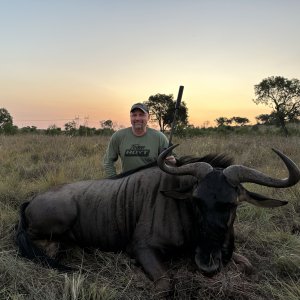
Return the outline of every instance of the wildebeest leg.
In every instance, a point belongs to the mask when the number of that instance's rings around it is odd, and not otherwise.
[[[143,247],[144,248],[139,248],[134,251],[137,260],[142,266],[144,270],[154,282],[157,292],[163,294],[171,292],[171,280],[163,263],[162,260],[160,251],[155,249]]]

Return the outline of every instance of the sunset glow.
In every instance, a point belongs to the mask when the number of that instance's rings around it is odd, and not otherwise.
[[[159,93],[177,95],[179,86],[184,85],[183,101],[187,104],[190,124],[201,126],[206,122],[215,127],[215,119],[222,116],[227,117],[237,116],[249,118],[253,124],[257,115],[270,112],[270,108],[253,103],[255,85],[268,76],[282,76],[288,78],[300,78],[300,41],[297,37],[300,26],[300,2],[296,0],[279,1],[257,0],[251,1],[223,0],[205,1],[183,1],[175,0],[157,1],[120,0],[112,1],[24,1],[18,0],[1,2],[0,19],[0,35],[1,39],[0,56],[0,106],[9,110],[16,126],[36,126],[43,129],[54,124],[63,127],[66,122],[79,118],[80,124],[99,128],[99,121],[109,119],[120,125],[129,126],[129,108],[134,103],[148,100],[149,96]]]

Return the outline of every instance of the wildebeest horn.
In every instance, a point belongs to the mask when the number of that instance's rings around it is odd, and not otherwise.
[[[191,175],[196,177],[199,179],[203,178],[209,173],[213,170],[213,168],[210,164],[203,162],[197,162],[185,165],[179,167],[175,167],[168,165],[165,163],[165,159],[170,152],[176,147],[180,144],[176,144],[164,150],[159,156],[157,160],[158,165],[160,169],[169,174],[176,175]]]
[[[282,159],[286,166],[289,172],[288,178],[282,179],[278,179],[270,177],[261,172],[254,169],[239,165],[233,165],[226,168],[223,173],[227,178],[230,182],[236,185],[240,183],[246,182],[259,184],[265,186],[271,187],[282,188],[289,187],[295,185],[300,179],[300,171],[296,164],[290,159],[285,155],[278,150],[272,148],[273,151]]]

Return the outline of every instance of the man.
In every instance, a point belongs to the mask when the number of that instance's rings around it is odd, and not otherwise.
[[[122,172],[128,171],[155,161],[162,150],[168,147],[168,140],[165,135],[161,132],[148,127],[147,126],[150,117],[148,107],[141,103],[136,103],[131,107],[130,114],[131,127],[119,130],[113,134],[109,143],[104,160],[104,165],[106,176],[111,177],[116,175],[116,169],[114,164],[120,156],[122,165]],[[166,159],[169,164],[176,164],[176,160],[174,156],[170,156]]]

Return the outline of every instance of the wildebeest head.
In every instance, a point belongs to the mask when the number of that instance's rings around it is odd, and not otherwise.
[[[203,162],[196,162],[178,167],[174,167],[166,164],[164,160],[168,153],[178,145],[174,145],[161,153],[158,159],[158,165],[164,172],[174,175],[191,175],[197,178],[196,184],[187,191],[163,191],[163,195],[176,199],[187,200],[191,200],[194,210],[197,227],[197,238],[195,250],[195,261],[200,271],[209,276],[214,274],[220,270],[223,264],[226,264],[231,258],[234,248],[234,231],[233,226],[236,214],[237,207],[240,202],[245,201],[263,207],[275,207],[287,204],[287,201],[278,200],[263,196],[246,190],[241,184],[247,182],[259,184],[264,186],[280,188],[289,187],[297,183],[300,179],[300,171],[296,164],[286,156],[277,150],[272,149],[284,162],[289,172],[289,177],[286,179],[276,179],[268,176],[254,169],[239,165],[233,165],[223,169],[213,168],[210,164]]]

